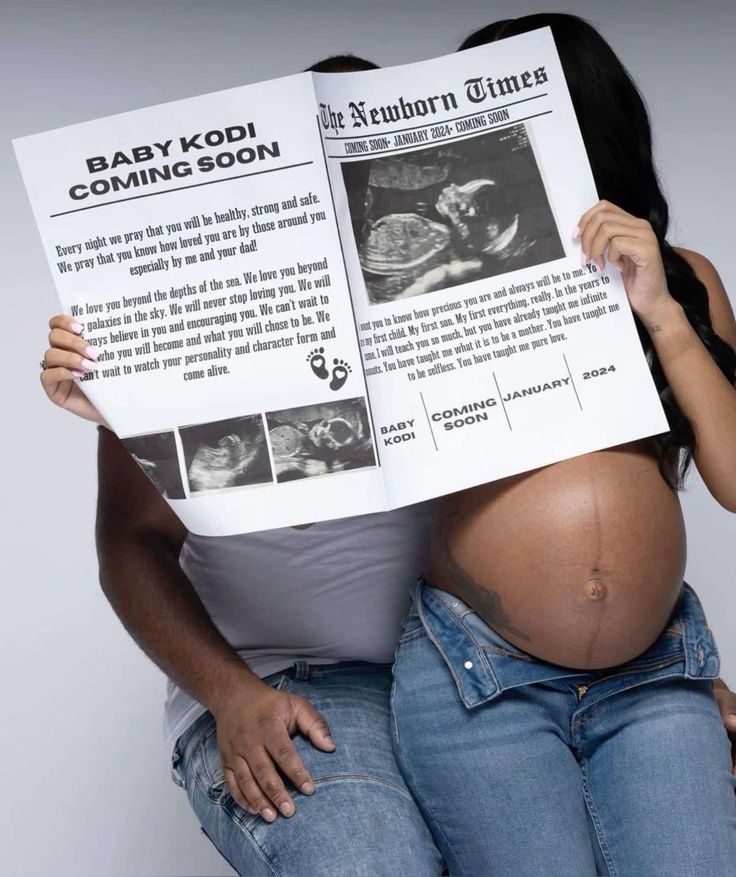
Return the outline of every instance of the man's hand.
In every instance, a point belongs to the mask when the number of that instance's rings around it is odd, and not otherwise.
[[[314,746],[326,752],[334,751],[335,745],[326,721],[305,698],[291,693],[278,691],[257,680],[239,687],[235,693],[221,699],[221,705],[212,710],[216,721],[218,744],[225,778],[231,795],[242,808],[252,813],[258,813],[268,822],[275,821],[278,812],[289,818],[295,811],[295,805],[284,784],[279,771],[304,794],[311,795],[315,789],[314,783],[297,752],[291,737],[298,732],[307,737]]]
[[[723,721],[732,744],[732,754],[733,760],[732,771],[736,776],[736,694],[729,689],[722,680],[718,679],[714,685],[714,694],[720,710]]]

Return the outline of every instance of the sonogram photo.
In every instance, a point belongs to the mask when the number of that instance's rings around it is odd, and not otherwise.
[[[123,444],[162,495],[170,499],[185,499],[185,494],[181,477],[174,432],[169,431],[125,438],[121,440]]]
[[[376,465],[365,401],[362,397],[331,403],[313,405],[266,413],[269,436],[278,483],[312,477],[345,470],[363,468]]]
[[[402,299],[558,259],[565,255],[534,153],[523,123],[449,144],[341,165],[362,272],[370,303],[380,303]]]
[[[268,453],[262,416],[258,414],[179,428],[185,459],[189,488],[192,493],[230,488],[272,482],[273,478]]]

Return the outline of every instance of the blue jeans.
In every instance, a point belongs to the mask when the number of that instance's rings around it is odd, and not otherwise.
[[[301,661],[292,669],[263,680],[277,688],[305,696],[329,723],[337,747],[333,753],[322,753],[299,735],[294,740],[296,748],[315,781],[316,792],[308,797],[289,787],[297,807],[294,816],[270,823],[241,809],[229,794],[223,775],[216,739],[214,718],[207,712],[177,741],[172,762],[174,779],[185,787],[192,806],[207,836],[238,873],[250,877],[281,875],[299,877],[396,877],[431,877],[442,874],[442,860],[425,823],[399,771],[391,746],[389,705],[392,667],[355,662],[311,667]]]
[[[736,811],[729,742],[712,693],[712,679],[718,675],[718,656],[697,596],[686,586],[670,623],[657,642],[635,660],[609,671],[581,672],[541,662],[505,641],[462,601],[419,580],[396,655],[392,698],[394,746],[397,760],[453,877],[589,877],[600,874],[628,877],[725,877],[736,874]]]

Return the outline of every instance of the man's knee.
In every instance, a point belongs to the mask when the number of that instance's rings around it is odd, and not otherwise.
[[[285,877],[340,876],[348,873],[357,877],[377,877],[399,874],[420,877],[431,877],[442,873],[440,856],[414,802],[405,790],[379,779],[357,776],[321,779],[313,796],[294,795],[297,807],[294,816],[288,819],[280,817],[273,823],[267,823],[259,817],[246,813],[225,793],[219,804],[205,803],[206,808],[217,807],[219,812],[198,813],[207,833],[226,858],[242,873],[257,875],[277,873]]]

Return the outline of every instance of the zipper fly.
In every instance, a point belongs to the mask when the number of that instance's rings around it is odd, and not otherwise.
[[[675,664],[683,660],[683,656],[678,655],[665,660],[653,663],[640,665],[636,667],[607,674],[596,679],[586,684],[576,684],[575,687],[577,693],[578,701],[582,700],[590,688],[597,684],[613,679],[643,672],[649,672],[659,670]]]

